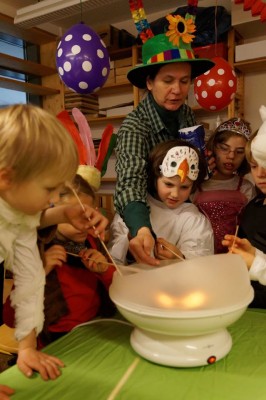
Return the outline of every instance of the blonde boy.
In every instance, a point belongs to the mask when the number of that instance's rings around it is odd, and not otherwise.
[[[17,364],[20,370],[27,376],[31,376],[34,370],[39,372],[44,380],[53,379],[60,375],[59,367],[63,367],[63,362],[56,358],[36,350],[36,337],[42,329],[43,323],[43,296],[45,280],[44,271],[37,246],[37,228],[40,224],[40,217],[44,226],[57,222],[75,221],[78,226],[87,229],[94,224],[99,232],[103,231],[107,222],[94,210],[88,208],[85,214],[81,209],[74,211],[61,206],[49,210],[49,206],[59,200],[59,194],[66,181],[71,181],[75,175],[78,165],[78,156],[76,148],[70,135],[56,118],[41,108],[31,105],[15,105],[0,110],[0,262],[4,261],[6,269],[12,271],[14,278],[14,289],[11,295],[11,302],[15,310],[16,326],[16,338],[19,342],[18,360]]]

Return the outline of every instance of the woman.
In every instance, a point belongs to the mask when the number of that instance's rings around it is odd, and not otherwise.
[[[134,111],[127,116],[118,131],[116,151],[117,160],[116,165],[117,181],[115,195],[115,204],[117,212],[121,215],[130,232],[130,250],[136,261],[156,265],[160,262],[151,256],[155,243],[155,238],[150,221],[149,210],[146,199],[147,195],[147,166],[148,156],[153,147],[161,142],[179,138],[179,129],[195,125],[196,121],[192,110],[185,103],[188,94],[192,79],[210,69],[214,64],[209,60],[195,58],[190,44],[194,36],[188,32],[195,32],[195,24],[188,13],[186,19],[179,16],[168,16],[169,30],[165,33],[151,37],[145,42],[142,48],[142,64],[130,70],[127,76],[130,82],[137,87],[147,89],[147,95]]]

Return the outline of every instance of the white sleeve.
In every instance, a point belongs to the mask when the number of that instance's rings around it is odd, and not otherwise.
[[[12,268],[14,279],[14,289],[11,293],[11,303],[15,310],[15,336],[17,340],[21,340],[26,336],[35,328],[36,336],[42,330],[44,318],[43,312],[44,306],[44,296],[45,274],[37,245],[37,234],[36,229],[30,229],[26,232],[19,234],[14,244],[14,262]]]
[[[122,218],[116,213],[110,226],[110,239],[108,243],[108,249],[114,261],[118,264],[126,265],[126,256],[128,251],[129,243],[128,237],[129,231],[124,222]]]
[[[209,221],[204,215],[197,211],[197,213],[191,215],[191,217],[187,218],[180,235],[180,239],[177,245],[182,253],[186,259],[190,259],[198,256],[202,256],[214,254],[214,240],[213,231],[211,225]]]
[[[257,249],[256,250],[255,257],[253,262],[249,271],[249,275],[251,280],[258,281],[263,285],[266,285],[266,254],[265,254],[261,251]]]

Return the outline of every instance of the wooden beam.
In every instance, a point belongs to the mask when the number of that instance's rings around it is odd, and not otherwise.
[[[51,42],[56,41],[57,36],[50,33],[37,28],[33,28],[27,29],[19,27],[14,24],[14,19],[4,14],[0,13],[0,31],[28,42],[36,45],[40,45]]]
[[[60,90],[46,87],[39,85],[16,80],[2,77],[0,77],[0,87],[4,88],[21,92],[28,93],[40,96],[52,95],[61,93],[60,92]]]
[[[0,68],[6,69],[11,71],[38,76],[46,76],[55,74],[58,71],[54,68],[53,68],[46,66],[27,60],[11,56],[6,54],[0,53]]]

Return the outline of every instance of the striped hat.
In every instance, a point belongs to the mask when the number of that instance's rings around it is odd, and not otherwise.
[[[194,52],[191,47],[191,43],[194,37],[192,34],[195,30],[194,20],[190,14],[187,14],[185,18],[178,15],[169,15],[165,17],[169,22],[168,30],[164,33],[150,37],[146,40],[142,47],[142,64],[138,65],[130,70],[126,76],[133,85],[139,88],[146,88],[146,80],[154,68],[154,66],[176,62],[188,62],[191,66],[191,77],[192,79],[202,74],[212,68],[215,64],[211,60],[195,58]]]

